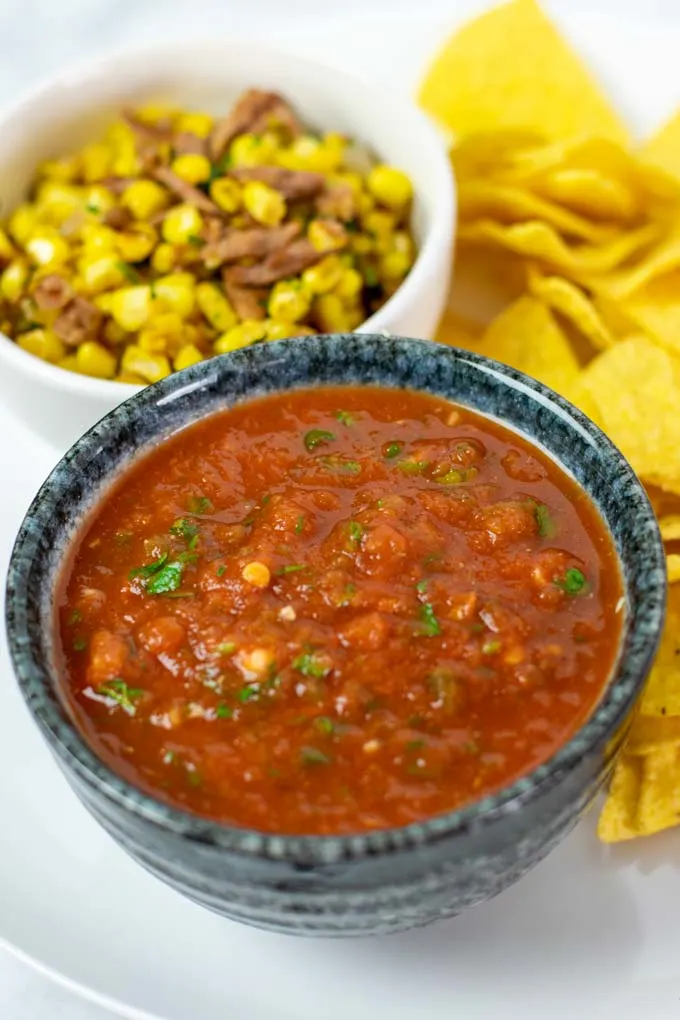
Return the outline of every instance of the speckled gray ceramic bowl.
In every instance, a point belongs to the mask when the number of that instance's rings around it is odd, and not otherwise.
[[[452,915],[501,891],[545,856],[572,828],[606,779],[655,652],[664,616],[665,564],[658,529],[646,495],[623,457],[591,422],[545,387],[495,362],[426,341],[356,335],[306,338],[256,346],[198,365],[136,395],[105,418],[72,448],[41,489],[22,525],[12,557],[7,590],[7,621],[10,649],[19,685],[30,711],[72,787],[97,820],[141,864],[189,897],[227,916],[276,931],[310,935],[355,935],[397,931]],[[327,382],[373,383],[431,391],[496,417],[543,446],[574,475],[596,503],[613,536],[619,554],[626,594],[625,625],[617,666],[597,710],[577,734],[545,764],[496,795],[424,823],[349,837],[278,837],[204,821],[146,796],[112,773],[87,748],[59,704],[53,644],[53,592],[65,552],[84,515],[130,459],[191,421],[263,392]]]

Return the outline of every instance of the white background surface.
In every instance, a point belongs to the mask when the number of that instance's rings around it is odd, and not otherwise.
[[[334,24],[349,17],[359,19],[351,46],[343,54],[343,63],[369,74],[373,55],[390,47],[390,17],[408,12],[433,24],[461,11],[473,11],[485,5],[481,0],[344,0],[336,5],[324,0],[0,0],[0,103],[8,99],[40,77],[102,49],[161,38],[181,38],[186,35],[213,35],[219,31],[282,38],[291,45],[313,33],[318,37],[317,56],[328,52]],[[103,1020],[110,1015],[48,982],[0,950],[0,1020]],[[555,13],[580,8],[626,19],[676,35],[680,52],[680,5],[677,0],[553,0],[545,6]],[[29,458],[37,485],[56,458],[55,452],[25,434],[2,414],[0,408],[0,497],[5,495],[25,460]],[[33,492],[22,492],[9,525],[15,528]],[[635,118],[635,68],[624,87]],[[671,111],[680,91],[680,74],[673,68],[676,77],[667,110],[659,110],[659,116]],[[564,972],[564,991],[568,992],[570,976]],[[588,1004],[581,1003],[583,1017],[589,1016]],[[2,833],[0,829],[0,869],[2,865]],[[396,53],[394,71],[399,74],[399,61]],[[4,577],[5,565],[3,556],[0,569]]]

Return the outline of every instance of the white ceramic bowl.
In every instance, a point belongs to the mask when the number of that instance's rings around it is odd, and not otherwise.
[[[0,215],[4,218],[24,197],[37,163],[93,141],[123,106],[155,99],[219,114],[227,111],[239,93],[251,85],[280,91],[311,125],[348,134],[367,145],[384,161],[404,169],[413,180],[415,195],[413,225],[419,252],[412,271],[394,296],[359,328],[362,332],[431,337],[444,306],[450,271],[455,217],[455,186],[444,146],[436,131],[414,105],[343,72],[261,44],[217,41],[164,45],[104,58],[42,84],[0,116]],[[139,388],[134,386],[82,377],[29,356],[0,332],[0,399],[33,430],[63,450],[101,417]]]

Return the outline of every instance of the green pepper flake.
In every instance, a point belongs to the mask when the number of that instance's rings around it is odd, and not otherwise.
[[[78,652],[83,651],[87,648],[87,643],[86,639],[82,637],[79,637],[73,640],[73,649]]]
[[[163,756],[162,760],[164,764],[172,764],[175,759],[175,753],[172,751],[166,751]]]
[[[555,522],[551,515],[547,506],[539,503],[535,505],[534,514],[538,529],[539,536],[547,538],[551,538],[555,536],[557,530]]]
[[[134,702],[144,695],[144,689],[130,688],[125,681],[120,678],[115,678],[102,684],[96,689],[96,693],[116,703],[128,714],[132,716],[135,715],[136,709]]]
[[[336,439],[335,435],[329,431],[321,429],[312,429],[306,433],[303,440],[305,448],[310,452],[320,446],[328,444]]]
[[[423,567],[427,568],[433,564],[439,562],[443,559],[443,555],[440,553],[434,553],[434,552],[426,555],[423,560]]]
[[[481,650],[484,655],[492,655],[496,653],[500,650],[501,646],[500,640],[496,639],[491,639],[483,643]]]
[[[421,593],[425,592],[429,584],[429,580],[425,578],[419,581],[416,585],[416,590]]]
[[[397,469],[408,476],[418,475],[423,473],[429,466],[429,461],[415,461],[406,459],[401,461],[396,465]]]
[[[132,284],[139,284],[141,281],[141,276],[133,267],[126,262],[119,259],[116,263],[116,267],[123,276]]]
[[[330,757],[315,747],[311,746],[305,746],[300,749],[301,761],[306,765],[316,765],[329,764],[331,761]]]
[[[171,534],[186,541],[190,549],[194,548],[199,535],[199,528],[194,522],[184,518],[178,518],[171,526],[169,530]]]
[[[195,766],[187,766],[187,779],[190,785],[195,787],[201,785],[202,781],[202,778],[200,774],[196,769]]]
[[[443,485],[459,484],[467,479],[467,472],[461,471],[457,469],[451,469],[444,474],[438,476],[433,479],[437,484]]]
[[[367,287],[372,288],[377,286],[379,281],[378,275],[375,269],[370,266],[366,266],[363,271],[364,279]]]
[[[294,659],[292,663],[293,668],[297,670],[305,676],[320,679],[326,677],[331,671],[332,666],[328,665],[327,661],[315,656],[313,652],[305,652]]]
[[[557,587],[569,595],[587,594],[590,587],[583,572],[577,568],[570,568],[565,571],[564,577],[556,577],[552,580]]]
[[[146,590],[147,594],[156,595],[177,592],[181,585],[183,574],[185,567],[185,563],[179,560],[175,560],[166,564],[147,581],[146,586]],[[184,597],[190,597],[194,593],[184,593]]]
[[[359,521],[349,520],[347,527],[348,534],[351,542],[356,545],[360,543],[364,533],[363,525]]]
[[[128,577],[131,580],[137,577],[149,578],[161,571],[168,559],[168,553],[164,552],[158,557],[150,563],[140,566],[142,567],[134,568],[129,572]]]
[[[414,752],[420,750],[425,746],[426,742],[423,738],[419,738],[417,739],[413,739],[408,741],[405,746],[405,750],[409,752]]]
[[[116,544],[120,545],[124,545],[130,542],[133,536],[132,532],[128,531],[120,531],[116,532],[114,537]]]
[[[68,620],[68,625],[74,625],[82,621],[82,614],[78,609],[74,609],[70,616]]]
[[[425,602],[420,606],[419,615],[420,622],[417,633],[422,636],[433,637],[441,634],[441,628],[432,606],[429,602]]]
[[[216,707],[215,713],[217,718],[224,719],[229,719],[233,717],[233,709],[225,703],[223,702]]]
[[[335,725],[332,719],[327,716],[319,716],[314,721],[314,725],[319,732],[325,735],[332,735],[335,731]]]
[[[86,211],[94,215],[98,215],[101,211],[100,207],[94,202],[90,201],[90,202],[86,203],[85,208]]]
[[[218,578],[219,578],[223,577],[227,570],[227,568],[225,564],[220,564],[217,569],[216,574]]]
[[[277,575],[283,576],[301,571],[307,568],[307,564],[286,564],[277,570]]]
[[[214,506],[210,498],[200,495],[190,497],[187,503],[187,509],[190,513],[199,515],[210,514],[214,512]]]
[[[349,412],[342,410],[338,410],[335,414],[336,419],[340,422],[347,427],[353,426],[355,420],[354,416]]]
[[[240,689],[237,693],[238,702],[245,703],[256,700],[259,696],[260,692],[259,685],[254,685],[250,684]]]
[[[305,516],[300,514],[297,518],[294,531],[295,531],[295,534],[300,534],[303,532],[305,523]]]
[[[404,442],[395,441],[387,444],[383,447],[383,456],[387,459],[391,459],[397,457],[402,451],[404,447]]]
[[[195,234],[189,234],[187,238],[189,244],[195,247],[203,247],[206,243],[204,239],[200,236]]]
[[[232,655],[236,649],[236,642],[224,642],[217,645],[217,650],[219,654],[224,655]]]
[[[155,281],[151,280],[149,284],[150,295],[154,302],[157,298],[157,292],[156,290]]]
[[[377,509],[381,509],[385,506],[385,501],[382,499],[378,499],[376,502],[376,507]]]

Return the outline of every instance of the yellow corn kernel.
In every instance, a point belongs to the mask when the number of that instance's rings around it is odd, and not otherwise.
[[[112,319],[108,319],[103,328],[103,332],[104,336],[109,343],[116,346],[121,346],[131,340],[130,334],[119,326],[119,324]]]
[[[83,247],[89,254],[101,254],[105,252],[111,253],[115,252],[116,248],[117,235],[115,231],[108,227],[97,222],[87,222],[82,227],[80,236]]]
[[[341,278],[333,291],[345,303],[355,301],[361,294],[364,285],[364,281],[359,271],[353,268],[343,269]]]
[[[5,262],[10,261],[14,256],[15,250],[6,232],[0,228],[0,261]]]
[[[225,177],[214,179],[209,188],[211,198],[222,210],[228,213],[236,212],[242,206],[242,190],[239,184],[235,180]]]
[[[189,273],[174,273],[160,278],[154,282],[154,297],[162,310],[174,312],[182,319],[188,318],[194,310],[196,300],[195,296],[196,284],[195,277]]]
[[[82,374],[98,378],[107,379],[113,378],[116,371],[116,357],[101,344],[93,341],[86,341],[80,345],[76,353],[77,368]]]
[[[116,206],[116,198],[110,190],[101,184],[94,184],[84,190],[85,211],[95,216],[100,216],[108,212]]]
[[[344,332],[349,331],[349,319],[345,308],[340,298],[334,294],[323,294],[316,298],[314,304],[314,312],[315,318],[322,330],[328,332]]]
[[[148,354],[136,345],[131,345],[124,351],[121,363],[121,371],[125,373],[131,373],[140,377],[150,384],[165,377],[171,373],[171,368],[169,360],[164,354]]]
[[[71,255],[71,251],[67,242],[56,231],[49,228],[44,228],[34,234],[24,247],[35,264],[41,266],[59,266],[67,262]]]
[[[152,328],[148,328],[143,330],[139,333],[137,342],[140,349],[149,354],[166,354],[168,351],[168,339],[162,332],[158,332]]]
[[[272,318],[290,322],[296,322],[303,318],[309,311],[311,303],[311,294],[300,280],[286,280],[275,283],[269,296],[268,305],[268,312]]]
[[[101,293],[92,297],[92,303],[108,316],[111,312],[112,300],[112,293]]]
[[[356,206],[357,212],[361,215],[365,215],[373,209],[375,208],[376,203],[372,195],[367,192],[363,191],[356,197]]]
[[[87,146],[81,150],[80,154],[82,176],[87,183],[94,183],[102,180],[110,174],[111,170],[113,153],[111,147],[103,143],[96,143]]]
[[[139,330],[147,323],[152,312],[153,302],[150,286],[146,285],[137,285],[116,290],[111,294],[110,307],[110,313],[119,326],[128,332],[135,332]]]
[[[271,578],[271,574],[269,568],[263,563],[259,561],[252,561],[244,566],[242,572],[242,576],[245,581],[253,586],[263,588],[269,585]]]
[[[136,151],[136,144],[134,132],[128,125],[121,121],[117,121],[110,125],[106,137],[113,150],[113,160],[111,164],[111,172],[118,176],[134,176],[142,169]]]
[[[354,331],[361,323],[365,321],[367,314],[365,310],[360,303],[356,303],[348,307],[345,305],[346,321],[346,328],[350,331]]]
[[[165,274],[170,272],[175,266],[177,258],[177,254],[172,245],[162,242],[155,249],[151,257],[151,265],[156,272]]]
[[[402,170],[382,164],[372,168],[367,177],[366,182],[368,189],[378,202],[392,209],[401,210],[411,199],[413,195],[413,189],[410,179]]]
[[[178,156],[174,159],[171,165],[172,170],[183,180],[193,185],[202,183],[208,180],[211,174],[211,164],[207,157],[197,153],[186,153]]]
[[[275,226],[281,223],[286,214],[286,202],[281,194],[261,181],[248,181],[243,188],[243,203],[248,213],[258,222],[268,226]]]
[[[237,324],[238,318],[231,304],[216,284],[207,282],[197,284],[196,290],[196,301],[201,312],[210,324],[221,333],[225,332]]]
[[[341,261],[336,255],[329,255],[313,266],[304,271],[301,278],[304,285],[310,293],[315,294],[327,293],[335,288],[341,281],[344,271]]]
[[[0,277],[0,292],[5,299],[11,302],[16,302],[21,296],[28,279],[28,268],[26,263],[22,260],[16,259],[7,266]]]
[[[343,246],[343,241],[330,230],[326,222],[322,220],[312,220],[308,226],[307,235],[310,242],[317,251],[324,252],[332,252],[337,250]]]
[[[143,386],[146,385],[146,380],[137,374],[130,372],[121,372],[115,377],[115,381],[121,383],[139,386]]]
[[[268,341],[272,341],[300,335],[303,328],[294,322],[280,321],[273,319],[267,319],[263,322],[266,331],[265,338]]]
[[[390,237],[394,231],[396,224],[396,218],[390,213],[383,210],[374,209],[361,217],[362,226],[365,232],[379,238]]]
[[[81,170],[80,162],[77,156],[74,157],[54,160],[47,160],[41,163],[38,169],[38,176],[66,183],[71,182],[76,179]]]
[[[170,244],[177,245],[189,243],[191,237],[199,235],[203,226],[203,219],[199,211],[190,204],[182,203],[170,209],[163,220],[162,229],[163,239]]]
[[[207,138],[211,132],[214,124],[213,118],[209,114],[198,112],[188,112],[179,114],[175,123],[175,131],[183,133],[185,132],[195,135],[200,138]]]
[[[350,236],[350,248],[355,254],[362,255],[370,254],[374,249],[374,244],[371,238],[364,234],[357,233]]]
[[[34,329],[21,335],[17,339],[18,346],[23,350],[43,360],[53,363],[61,361],[65,355],[65,347],[61,340],[48,329]]]
[[[263,322],[254,320],[245,320],[226,332],[215,341],[214,350],[216,354],[224,354],[249,345],[255,342],[265,339],[266,329]]]
[[[117,153],[112,163],[111,169],[114,176],[127,177],[133,177],[140,173],[142,169],[141,163],[136,153],[134,146],[133,146]]]
[[[203,360],[203,356],[200,350],[194,344],[187,344],[179,350],[173,361],[173,366],[176,371],[180,371]]]
[[[30,238],[38,226],[38,219],[36,209],[34,206],[25,203],[18,206],[10,218],[8,225],[8,229],[11,236],[17,243],[24,245]]]
[[[232,142],[229,149],[230,164],[237,167],[264,165],[274,162],[274,157],[279,146],[276,136],[267,132],[261,135],[245,134],[238,135]]]
[[[157,313],[155,309],[148,325],[139,332],[138,345],[144,350],[150,353],[176,353],[180,348],[193,340],[194,336],[190,327],[175,312],[163,312]]]
[[[330,173],[338,169],[342,162],[344,148],[346,143],[339,135],[328,135],[322,140],[310,135],[302,135],[292,141],[288,147],[280,151],[277,156],[277,162],[288,169]]]
[[[77,269],[83,281],[87,293],[94,295],[106,290],[119,287],[125,283],[125,277],[120,262],[115,254],[99,253],[85,254],[77,262]]]
[[[80,374],[77,362],[77,358],[75,353],[64,358],[57,363],[59,367]]]
[[[167,103],[155,102],[152,101],[144,104],[134,110],[136,118],[148,124],[154,125],[161,121],[168,121],[172,124],[179,111],[174,107]]]
[[[120,255],[125,261],[133,263],[142,261],[148,257],[154,249],[158,240],[158,234],[154,227],[147,223],[139,222],[133,224],[124,231],[118,234],[117,241],[117,248]]]
[[[83,207],[83,190],[70,184],[49,180],[41,184],[36,194],[37,216],[41,221],[58,226]]]
[[[412,264],[412,260],[408,254],[400,251],[393,250],[384,255],[380,262],[380,270],[381,276],[387,279],[399,279],[405,276]]]
[[[157,182],[150,180],[139,180],[131,183],[125,189],[121,197],[121,204],[127,208],[137,220],[146,220],[166,207],[169,203],[169,193]]]

